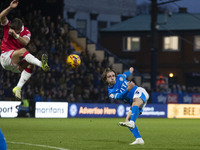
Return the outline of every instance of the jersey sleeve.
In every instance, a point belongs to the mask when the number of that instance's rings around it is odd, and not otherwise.
[[[126,77],[124,78],[128,78],[131,74],[131,72],[129,71],[125,72],[122,74]]]
[[[31,36],[31,32],[26,28],[24,33],[23,36],[24,37],[28,38],[30,41]]]
[[[128,93],[130,91],[126,90],[121,93],[111,93],[109,94],[109,98],[122,100]]]

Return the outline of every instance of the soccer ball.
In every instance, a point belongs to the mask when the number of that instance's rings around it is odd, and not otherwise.
[[[81,61],[81,60],[79,56],[75,54],[72,54],[68,56],[66,62],[69,67],[73,69],[76,69],[79,65],[80,67]]]

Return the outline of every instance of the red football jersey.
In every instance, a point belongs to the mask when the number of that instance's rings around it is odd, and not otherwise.
[[[4,27],[4,32],[3,39],[1,45],[1,53],[2,53],[12,50],[16,50],[24,47],[24,45],[20,44],[20,42],[16,39],[10,35],[8,34],[9,28],[9,22],[10,24],[9,20],[8,22]],[[29,29],[23,26],[22,29],[22,30],[19,35],[22,37],[26,37],[30,39],[31,35],[31,32],[28,30]]]

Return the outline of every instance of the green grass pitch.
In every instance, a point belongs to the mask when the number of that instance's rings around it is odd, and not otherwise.
[[[134,149],[151,150],[200,150],[200,119],[146,119],[148,118],[141,119],[139,118],[136,123],[145,142],[145,145],[134,145],[130,146],[129,143],[134,141],[134,137],[128,129],[124,127],[120,127],[116,124],[120,121],[124,121],[124,118],[79,118],[57,119],[46,119],[24,118],[15,118],[11,119],[7,118],[0,118],[0,127],[6,138],[8,150],[74,150],[130,150]]]

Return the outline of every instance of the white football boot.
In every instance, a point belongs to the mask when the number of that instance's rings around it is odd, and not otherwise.
[[[134,129],[135,128],[135,124],[134,121],[131,121],[127,122],[119,122],[118,125],[123,127],[127,127],[131,129]]]
[[[133,142],[128,145],[144,145],[144,140],[142,138],[138,138]]]

